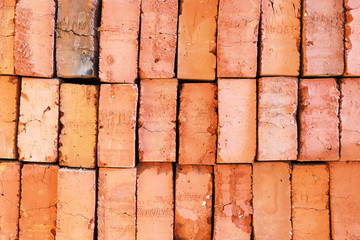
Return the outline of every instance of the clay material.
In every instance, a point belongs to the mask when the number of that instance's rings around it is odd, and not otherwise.
[[[0,70],[0,74],[5,74],[10,75],[14,74],[14,45],[15,23],[15,10],[16,0],[0,0],[0,53],[1,59]]]
[[[351,76],[360,76],[360,62],[358,58],[360,54],[360,2],[357,0],[344,0],[344,6],[346,11],[345,34],[345,70],[344,75]]]

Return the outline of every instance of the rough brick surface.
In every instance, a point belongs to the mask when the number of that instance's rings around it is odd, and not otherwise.
[[[100,86],[99,109],[97,156],[98,166],[103,167],[131,167],[135,166],[135,148],[136,120],[138,97],[138,89],[136,84],[103,84]]]
[[[173,169],[171,163],[139,163],[137,169],[137,239],[141,239],[156,240],[160,239],[169,240],[173,239],[174,209]]]
[[[297,78],[259,78],[259,94],[258,117],[258,149],[257,160],[297,160],[297,122],[296,117],[298,97],[298,82]]]
[[[250,240],[252,231],[251,220],[252,222],[252,168],[250,164],[242,165],[237,165],[216,165],[214,168],[215,187],[214,226],[214,239],[220,240],[223,239],[233,239]]]
[[[16,0],[1,0],[0,3],[0,51],[1,61],[0,70],[0,74],[5,74],[9,75],[14,74],[14,44],[15,24],[14,20],[15,16],[15,10]]]
[[[236,1],[230,0],[219,1],[219,12],[217,38],[217,77],[256,77],[257,67],[257,55],[258,33],[260,14],[260,0],[240,0]]]
[[[292,239],[291,218],[290,170],[290,164],[278,162],[274,163],[257,162],[253,164],[253,202],[254,214],[253,219],[254,235],[254,239],[259,240],[276,240],[280,239],[284,240],[288,239],[288,240]]]
[[[217,120],[217,115],[216,111],[217,105],[217,89],[216,85],[205,83],[194,84],[191,83],[187,84],[183,84],[180,93],[180,109],[178,120],[179,118],[179,164],[214,164],[216,155],[216,142]]]
[[[198,240],[211,238],[212,201],[213,181],[213,170],[212,166],[178,165],[176,170],[175,201],[175,227],[174,229],[175,239],[191,239]]]
[[[60,165],[79,167],[95,167],[96,153],[97,116],[98,94],[98,87],[90,85],[62,84],[60,88],[60,118],[61,130],[59,138],[59,161]]]
[[[345,34],[345,70],[344,74],[350,76],[360,76],[360,62],[358,57],[360,54],[360,2],[357,0],[344,0],[344,6],[346,11]]]
[[[101,82],[133,83],[137,77],[138,71],[138,41],[140,14],[140,0],[102,0],[102,7],[101,20],[100,43],[99,75]]]
[[[218,79],[218,90],[219,88],[218,99],[219,103],[218,110],[219,115],[217,153],[217,163],[226,163],[253,162],[256,152],[256,99],[256,79]]]
[[[99,168],[98,189],[97,221],[97,236],[99,240],[126,239],[135,239],[136,202],[136,168],[125,169],[121,169]]]
[[[40,162],[56,162],[58,155],[58,143],[59,109],[59,79],[22,78],[21,84],[20,113],[18,131],[18,147],[19,159],[23,161]]]
[[[142,0],[141,7],[142,12],[141,17],[141,30],[140,47],[139,72],[141,78],[172,78],[174,75],[174,70],[177,36],[178,0],[162,0],[154,2],[153,0]]]
[[[139,160],[145,162],[149,161],[154,162],[161,162],[166,161],[175,162],[176,148],[176,120],[177,98],[177,81],[173,79],[148,79],[146,80],[141,80],[140,89],[140,98],[139,121],[138,119],[139,128],[138,132],[139,138]]]
[[[339,121],[338,117],[339,101],[339,93],[335,79],[331,78],[326,79],[300,79],[299,114],[300,114],[299,119],[300,138],[299,143],[299,160],[306,161],[312,161],[323,160],[327,161],[332,160],[338,160],[339,156]]]
[[[19,231],[20,239],[55,239],[56,233],[56,218],[57,186],[57,180],[59,167],[55,165],[43,165],[27,164],[23,166],[21,173],[21,193],[20,216]]]

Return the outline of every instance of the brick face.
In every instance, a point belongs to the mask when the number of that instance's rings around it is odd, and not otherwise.
[[[358,56],[360,53],[360,8],[359,10],[360,5],[359,1],[355,0],[344,0],[344,6],[346,11],[345,20],[345,70],[344,75],[351,76],[360,76],[360,62]]]

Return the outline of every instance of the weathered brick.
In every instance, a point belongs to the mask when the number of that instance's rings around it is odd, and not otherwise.
[[[11,75],[15,73],[14,64],[14,46],[15,24],[15,10],[16,0],[0,0],[0,53],[1,59],[0,70],[0,74]]]

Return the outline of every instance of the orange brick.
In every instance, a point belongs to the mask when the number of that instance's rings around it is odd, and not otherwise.
[[[97,220],[97,237],[102,240],[123,239],[135,239],[136,202],[136,168],[126,169],[121,169],[99,168],[98,191]]]
[[[102,0],[102,6],[100,40],[99,76],[101,81],[106,82],[134,83],[138,73],[138,42],[140,13],[140,0]]]
[[[216,79],[215,78],[216,58],[215,54],[216,50],[216,37],[218,0],[201,1],[183,0],[181,2],[179,19],[178,40],[177,77],[180,79],[212,80]]]
[[[44,77],[52,77],[54,73],[54,39],[55,17],[55,2],[52,0],[39,0],[35,1],[29,0],[18,0],[16,7],[15,30],[14,47],[15,69],[17,75]]]
[[[196,84],[191,83],[187,84],[183,84],[180,92],[179,135],[179,164],[214,164],[216,155],[216,142],[217,120],[217,115],[216,111],[217,105],[217,90],[216,85],[205,83]]]
[[[0,3],[0,51],[1,61],[0,70],[0,74],[5,74],[10,75],[14,74],[14,45],[15,23],[15,10],[16,0],[1,0]]]
[[[155,3],[151,0],[142,0],[141,7],[141,30],[140,47],[139,72],[141,78],[170,78],[174,77],[174,70],[177,36],[178,0],[160,0]]]
[[[309,239],[326,240],[330,239],[329,201],[329,170],[327,165],[294,165],[292,175],[292,215],[293,237],[294,240],[305,240]]]
[[[18,131],[18,140],[17,138],[19,159],[23,161],[40,162],[56,162],[58,155],[58,133],[59,111],[59,79],[22,78],[20,104],[20,113]]]
[[[344,75],[351,76],[360,76],[360,62],[358,58],[360,54],[360,2],[356,0],[344,0],[344,4],[346,12],[345,33],[345,70]]]
[[[290,173],[291,169],[289,163],[273,162],[274,163],[268,162],[257,162],[253,164],[253,202],[254,214],[253,219],[254,235],[254,239],[259,240],[265,239],[267,240],[292,239],[291,218]]]
[[[331,78],[332,79],[300,79],[300,101],[299,105],[300,109],[299,113],[300,117],[299,128],[300,128],[299,155],[299,160],[305,161],[330,160],[339,160],[339,121],[338,117],[339,101],[339,93],[335,79]]]
[[[305,76],[335,76],[343,74],[344,70],[344,16],[343,1],[333,0],[325,0],[321,1],[313,0],[303,0],[303,15],[302,19],[303,25],[302,32],[302,54],[303,58],[302,65],[302,74]]]
[[[137,168],[137,235],[137,239],[157,240],[160,239],[173,239],[174,209],[173,169],[171,163],[140,163]]]
[[[92,78],[97,77],[98,71],[97,67],[98,63],[98,43],[97,39],[98,29],[98,19],[100,11],[99,6],[99,0],[83,0],[79,1],[67,0],[57,0],[57,12],[56,35],[56,64],[57,76],[63,78]]]
[[[298,83],[297,78],[259,78],[259,98],[258,117],[259,121],[258,128],[258,149],[257,160],[297,160],[297,122],[296,118],[298,97]]]
[[[191,239],[198,240],[211,238],[212,207],[213,176],[212,178],[213,170],[212,166],[182,165],[179,165],[176,170],[175,217],[175,239]]]
[[[0,224],[1,228],[0,233],[0,239],[13,240],[17,240],[18,238],[19,207],[20,187],[20,166],[19,162],[0,162],[0,200]]]
[[[137,110],[138,96],[138,89],[136,84],[102,84],[100,87],[99,110],[98,144],[97,146],[98,166],[103,167],[135,167],[135,138]]]
[[[57,180],[59,167],[55,165],[43,165],[27,164],[23,166],[21,173],[21,195],[19,231],[20,239],[55,239],[56,233],[56,220],[57,184]]]
[[[214,223],[214,239],[236,239],[251,240],[252,226],[251,227],[252,216],[252,169],[250,164],[242,165],[233,165],[216,165],[214,170],[215,172],[214,176],[215,180],[215,204],[214,208],[215,212]]]
[[[256,101],[257,97],[256,90],[256,79],[218,79],[218,86],[219,90],[218,99],[219,103],[218,110],[219,117],[218,132],[218,140],[217,144],[218,148],[217,153],[217,163],[236,163],[253,162],[256,152]]]
[[[18,109],[20,86],[20,82],[17,77],[7,76],[0,76],[0,110],[1,114],[0,121],[0,158],[14,159],[17,158],[16,141],[17,130],[18,114]]]
[[[60,118],[61,130],[59,138],[59,164],[62,165],[76,167],[87,167],[91,168],[95,167],[96,155],[97,116],[98,96],[98,87],[90,85],[62,84],[60,88]]]
[[[176,117],[177,95],[177,81],[173,79],[149,79],[147,80],[141,80],[140,89],[139,129],[138,131],[139,137],[139,160],[145,162],[168,161],[175,162],[176,148]]]
[[[58,171],[58,198],[57,205],[56,238],[57,240],[72,239],[93,239],[94,232],[95,218],[95,177],[96,179],[95,171],[89,170],[79,170],[62,168]]]
[[[260,0],[239,0],[235,1],[231,0],[221,0],[219,3],[219,12],[217,38],[217,77],[256,77],[257,67],[257,55],[258,31],[260,15]]]

